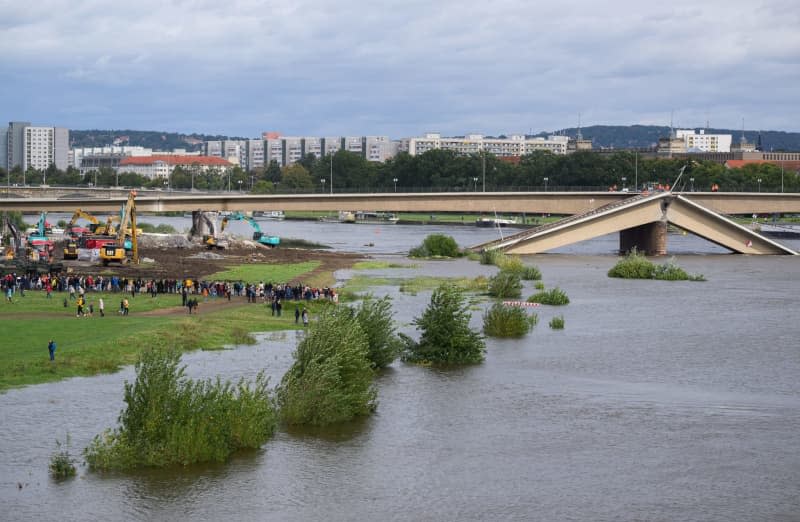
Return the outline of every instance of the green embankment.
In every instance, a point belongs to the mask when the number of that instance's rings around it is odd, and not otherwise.
[[[215,273],[205,278],[209,280],[241,281],[250,282],[290,282],[302,275],[311,272],[320,266],[320,261],[307,261],[307,262],[292,264],[249,264],[232,267],[227,270]]]
[[[60,380],[65,378],[117,371],[122,366],[135,363],[142,348],[157,344],[168,344],[184,351],[199,349],[216,349],[228,344],[245,344],[253,342],[249,332],[295,329],[293,300],[284,303],[282,318],[273,317],[269,307],[262,304],[247,304],[243,297],[235,298],[242,304],[208,312],[204,303],[200,302],[200,315],[189,316],[181,306],[181,296],[174,294],[161,294],[155,299],[141,293],[132,299],[129,294],[87,293],[87,303],[94,302],[94,317],[76,318],[76,303],[64,292],[54,292],[52,299],[46,299],[45,291],[27,291],[25,297],[15,294],[12,304],[3,300],[0,306],[0,389]],[[318,260],[291,265],[249,265],[231,268],[230,273],[245,281],[289,281],[319,267]],[[124,318],[117,313],[120,300],[127,295],[130,305],[130,315]],[[47,343],[52,337],[57,345],[55,362],[49,362]],[[301,303],[309,308],[313,318],[326,302]],[[98,298],[104,297],[106,317],[99,317]],[[68,308],[63,307],[64,297],[68,299]],[[175,309],[159,311],[162,307]]]

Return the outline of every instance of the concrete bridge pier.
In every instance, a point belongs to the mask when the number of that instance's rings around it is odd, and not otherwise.
[[[193,238],[201,237],[205,235],[216,235],[216,227],[218,212],[212,211],[213,212],[196,210],[192,212],[192,227],[189,235]]]
[[[626,254],[634,248],[648,256],[655,256],[666,255],[667,251],[666,245],[667,239],[667,221],[657,221],[622,230],[619,232],[620,242],[620,254]]]

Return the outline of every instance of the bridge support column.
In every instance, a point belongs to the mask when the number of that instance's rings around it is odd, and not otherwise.
[[[649,256],[662,255],[666,255],[667,251],[666,245],[667,235],[667,223],[662,221],[658,221],[620,231],[620,253],[624,254],[630,251],[635,247],[638,251]]]

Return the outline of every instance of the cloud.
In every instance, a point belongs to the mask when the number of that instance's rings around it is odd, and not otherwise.
[[[448,134],[475,132],[494,134],[556,129],[574,124],[580,111],[586,124],[627,124],[656,121],[667,123],[672,109],[686,115],[686,125],[701,125],[708,117],[718,126],[738,126],[742,117],[759,128],[797,129],[799,96],[789,87],[800,81],[800,11],[790,1],[768,0],[762,3],[676,0],[664,5],[621,0],[604,3],[579,0],[545,3],[520,0],[430,2],[422,0],[332,3],[319,0],[141,1],[112,4],[98,0],[49,0],[35,3],[0,2],[0,74],[21,80],[1,87],[0,111],[16,118],[47,122],[65,106],[104,106],[111,111],[73,113],[67,124],[74,128],[166,125],[168,129],[254,135],[267,128],[298,134],[387,134],[395,138],[435,130]]]

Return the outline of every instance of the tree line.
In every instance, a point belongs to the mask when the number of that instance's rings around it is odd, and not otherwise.
[[[599,154],[587,151],[558,156],[548,151],[538,151],[522,157],[515,163],[490,154],[459,155],[453,151],[432,150],[416,156],[401,153],[383,163],[369,162],[357,153],[342,151],[319,158],[310,153],[292,165],[281,167],[275,161],[247,172],[239,166],[226,170],[176,167],[168,179],[152,179],[133,173],[104,168],[81,175],[77,169],[70,167],[63,171],[52,165],[44,171],[16,167],[9,172],[0,169],[0,184],[4,179],[8,184],[86,186],[121,186],[172,189],[226,190],[256,193],[351,191],[474,191],[549,190],[567,189],[602,190],[641,189],[649,184],[673,185],[681,169],[685,167],[680,189],[686,190],[709,191],[714,184],[722,191],[759,191],[771,192],[800,190],[800,179],[796,171],[788,171],[775,164],[751,164],[731,170],[718,163],[684,158],[656,159],[640,157],[631,152],[621,151],[611,154]]]

